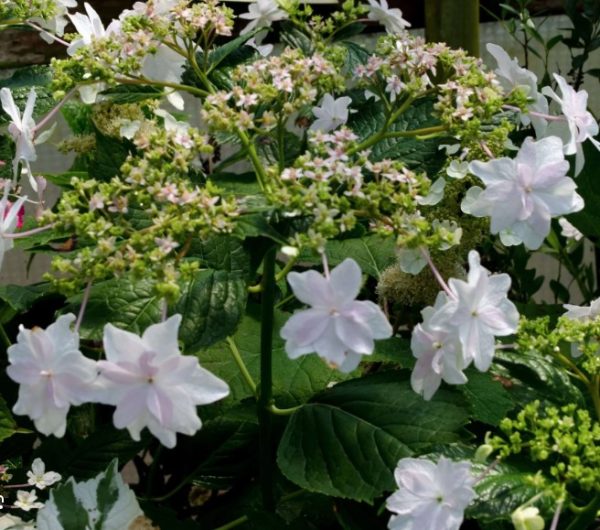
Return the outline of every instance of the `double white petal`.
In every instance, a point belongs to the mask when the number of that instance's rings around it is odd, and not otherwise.
[[[139,440],[141,431],[146,427],[168,448],[176,446],[176,432],[192,435],[202,426],[195,406],[214,402],[228,395],[229,389],[226,383],[201,367],[196,357],[182,355],[179,349],[177,339],[181,315],[175,315],[162,323],[149,326],[141,337],[108,324],[105,326],[103,342],[107,360],[98,362],[100,373],[97,401],[117,406],[113,419],[116,428],[127,428],[134,440]]]
[[[326,361],[344,372],[352,371],[358,366],[362,355],[370,355],[374,349],[374,340],[389,338],[392,334],[392,328],[380,308],[371,301],[355,301],[361,287],[361,269],[355,261],[348,258],[332,270],[328,278],[313,270],[302,273],[291,272],[288,276],[288,280],[296,297],[312,308],[296,312],[286,323],[281,330],[281,336],[286,340],[285,349],[290,358],[294,359],[302,355],[315,352]]]
[[[365,7],[369,9],[368,19],[375,21],[383,25],[388,33],[393,34],[398,34],[403,32],[407,28],[411,26],[410,22],[409,22],[403,18],[401,10],[397,8],[389,8],[387,0],[382,0],[378,4],[377,0],[369,0],[369,5]]]
[[[37,159],[34,141],[35,131],[35,123],[33,119],[33,113],[37,96],[34,88],[31,88],[22,116],[19,109],[15,104],[12,93],[7,87],[0,89],[0,98],[3,110],[9,115],[11,122],[8,127],[8,130],[16,144],[16,153],[13,162],[13,166],[14,174],[17,175],[18,165],[20,161],[24,161],[28,165]]]
[[[97,374],[96,363],[82,355],[79,349],[79,334],[70,330],[70,326],[76,318],[72,313],[60,317],[46,329],[36,328],[29,330],[21,326],[17,339],[17,344],[10,346],[7,351],[10,364],[6,370],[10,378],[20,384],[18,398],[13,410],[15,414],[28,416],[33,420],[37,430],[46,435],[64,436],[66,426],[66,418],[71,405],[79,405],[90,400],[91,386]]]
[[[257,0],[249,4],[248,12],[239,15],[239,18],[245,19],[250,21],[240,33],[243,34],[247,33],[257,28],[266,27],[270,27],[273,22],[283,20],[288,18],[288,14],[279,8],[279,6],[275,0]]]
[[[573,180],[566,176],[569,167],[562,150],[562,141],[557,137],[548,137],[536,142],[529,137],[525,140],[515,159],[501,158],[485,162],[475,161],[470,164],[470,171],[481,179],[486,187],[485,190],[477,186],[470,188],[461,206],[463,211],[477,217],[491,216],[491,233],[500,235],[504,245],[514,245],[522,242],[529,249],[538,249],[550,230],[551,218],[581,210],[584,204],[582,199],[576,192],[576,186]]]
[[[394,474],[399,490],[387,499],[387,509],[394,514],[389,521],[388,528],[392,530],[458,530],[464,518],[464,511],[476,496],[473,487],[476,481],[471,472],[471,464],[467,462],[454,462],[442,456],[437,464],[425,459],[405,458],[400,460]]]
[[[313,107],[312,111],[317,119],[311,125],[310,130],[316,131],[327,132],[334,130],[347,122],[349,113],[348,108],[352,100],[346,96],[335,99],[331,94],[325,94],[321,102],[321,107]]]

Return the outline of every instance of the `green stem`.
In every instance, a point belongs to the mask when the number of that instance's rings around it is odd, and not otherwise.
[[[589,389],[599,422],[600,420],[600,375],[594,375],[592,382],[589,387]]]
[[[273,483],[272,425],[272,417],[270,409],[272,402],[272,351],[274,319],[275,287],[276,289],[275,274],[276,246],[272,246],[267,252],[263,261],[263,273],[262,284],[263,288],[261,306],[260,385],[257,406],[257,412],[259,423],[259,442],[260,482],[264,508],[271,511],[275,506]]]
[[[3,325],[1,323],[0,326],[0,337],[7,348],[11,346],[13,344],[12,343],[9,338]]]
[[[257,386],[255,382],[247,368],[244,362],[240,352],[233,338],[229,336],[226,340],[232,355],[244,379],[252,391],[255,396],[257,395]]]
[[[267,176],[258,156],[255,146],[246,133],[239,128],[236,132],[247,152],[256,174],[258,183],[263,191],[267,190],[269,187],[267,181]]]
[[[446,125],[438,125],[435,126],[424,128],[405,131],[395,131],[389,132],[384,135],[382,139],[392,138],[409,137],[414,137],[421,136],[430,135],[446,131],[448,129]]]
[[[269,410],[272,414],[280,416],[288,416],[293,414],[301,408],[304,406],[302,405],[298,405],[293,407],[287,408],[281,408],[277,407],[273,402],[269,406]]]
[[[362,142],[353,148],[348,150],[348,154],[354,154],[363,150],[367,149],[384,138],[387,133],[390,126],[395,122],[397,118],[407,110],[414,101],[414,97],[408,97],[400,107],[388,117],[382,129],[373,135],[367,138]]]
[[[248,516],[244,515],[222,526],[220,526],[213,530],[229,530],[238,526],[248,521]]]
[[[278,273],[277,274],[275,278],[276,282],[278,282],[285,278],[287,275],[291,270],[297,261],[298,255],[294,256],[291,256],[287,262],[282,270]]]
[[[120,84],[129,85],[152,85],[162,87],[166,87],[187,92],[197,96],[204,97],[208,95],[207,91],[198,88],[176,83],[156,81],[143,78],[117,78],[114,80]]]
[[[597,513],[600,508],[600,493],[597,493],[587,506],[586,505],[583,509],[571,523],[567,528],[567,530],[580,530],[584,529],[589,528],[595,519]]]

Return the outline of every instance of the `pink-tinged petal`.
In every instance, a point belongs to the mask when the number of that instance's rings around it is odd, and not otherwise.
[[[140,337],[133,333],[117,328],[111,324],[107,324],[104,329],[103,341],[106,357],[109,361],[116,362],[123,361],[136,362],[136,359],[147,349]]]
[[[34,421],[34,424],[37,431],[47,436],[53,435],[59,438],[64,436],[66,429],[66,420],[69,409],[68,405],[66,408],[48,407],[43,415]]]
[[[314,307],[331,309],[333,302],[333,295],[328,281],[320,274],[316,271],[310,270],[302,273],[292,272],[288,274],[287,279],[295,295],[301,302]]]
[[[37,97],[36,90],[32,87],[30,90],[26,104],[23,114],[22,121],[23,124],[28,127],[33,126],[33,114]]]
[[[431,399],[441,384],[442,376],[433,369],[432,364],[433,355],[431,353],[419,357],[415,365],[411,374],[411,385],[414,391],[422,396],[427,401]]]
[[[283,339],[292,341],[298,346],[303,347],[311,345],[322,335],[329,324],[332,318],[328,312],[320,309],[307,309],[298,311],[291,316],[281,329],[280,334]]]
[[[146,405],[147,401],[147,393],[146,388],[136,388],[127,392],[119,402],[113,416],[113,421],[116,428],[119,429],[127,427],[137,419],[147,416],[148,410]]]
[[[483,183],[487,186],[494,184],[498,184],[504,181],[512,181],[516,172],[515,162],[511,159],[507,158],[500,158],[488,162],[474,161],[469,164],[469,171],[481,179]]]
[[[163,322],[149,326],[144,332],[142,336],[142,340],[147,348],[157,353],[160,360],[172,355],[178,355],[180,352],[178,344],[178,331],[182,318],[180,313],[172,316]]]
[[[358,295],[360,290],[362,278],[361,270],[357,263],[352,258],[347,258],[332,270],[329,281],[334,298],[336,307],[341,308],[347,304],[351,303]]]
[[[346,345],[347,349],[352,350],[360,354],[372,354],[374,347],[374,342],[372,336],[368,327],[361,323],[351,319],[345,318],[341,315],[334,318],[336,333],[340,340]]]
[[[203,367],[197,366],[190,377],[190,385],[187,386],[188,389],[187,393],[189,397],[195,405],[202,405],[212,403],[226,397],[231,392],[226,382],[219,378]]]
[[[79,350],[79,334],[71,330],[71,324],[75,322],[76,318],[74,314],[70,313],[58,317],[57,320],[46,328],[46,333],[51,339],[56,348],[55,349],[58,355],[65,355],[70,352]]]
[[[165,428],[154,419],[148,423],[148,427],[150,431],[161,443],[163,445],[168,448],[174,448],[176,445],[176,433],[169,429]]]
[[[100,360],[98,363],[98,369],[101,377],[120,385],[129,385],[142,384],[144,380],[141,373],[135,369],[135,365],[125,365],[125,363],[116,363],[109,361]]]
[[[359,365],[363,357],[362,355],[349,351],[346,355],[344,362],[338,367],[339,371],[343,373],[349,373],[356,369]]]
[[[356,301],[351,306],[353,314],[369,328],[371,335],[374,339],[383,339],[390,338],[393,333],[393,329],[380,307],[376,304],[370,301]]]
[[[164,425],[171,422],[173,413],[173,404],[166,394],[160,390],[155,384],[150,384],[147,386],[146,397],[146,405],[150,413],[152,414],[159,424]]]
[[[20,362],[9,365],[6,369],[8,376],[14,381],[20,384],[32,385],[38,383],[40,377],[40,369],[37,364],[30,362]]]
[[[329,363],[334,365],[337,367],[341,366],[345,361],[348,348],[338,337],[335,329],[335,325],[332,320],[322,335],[315,341],[314,346],[315,350],[318,355]]]
[[[287,340],[285,344],[285,349],[286,353],[290,359],[295,359],[303,355],[315,352],[315,349],[312,344],[304,345],[299,345],[292,340]]]

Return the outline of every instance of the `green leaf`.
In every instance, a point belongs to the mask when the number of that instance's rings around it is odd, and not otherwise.
[[[502,385],[499,381],[493,379],[489,373],[482,373],[473,369],[467,370],[468,382],[464,385],[458,386],[458,389],[463,392],[470,409],[473,418],[484,423],[495,426],[514,408],[515,404],[511,398],[509,393]]]
[[[515,470],[499,472],[490,474],[477,483],[475,489],[478,495],[474,502],[466,511],[467,517],[476,519],[481,523],[488,523],[500,520],[510,520],[510,513],[540,492],[527,479],[533,475]]]
[[[226,173],[212,174],[209,179],[217,186],[226,193],[234,195],[238,197],[244,197],[250,195],[256,195],[260,193],[260,187],[253,172],[237,174],[235,173]]]
[[[410,340],[402,337],[392,337],[385,340],[377,340],[375,343],[375,348],[372,355],[364,358],[366,362],[380,362],[386,364],[393,364],[403,368],[410,369],[414,367],[416,360],[412,354],[410,344]]]
[[[287,426],[279,446],[277,458],[280,469],[287,478],[304,489],[329,495],[372,503],[375,498],[396,488],[392,473],[399,459],[411,455],[414,451],[422,452],[434,444],[455,442],[460,438],[458,432],[468,420],[463,401],[458,393],[444,390],[438,391],[434,399],[428,402],[422,400],[411,388],[405,373],[395,371],[373,375],[339,384],[317,396],[293,415]]]
[[[207,347],[233,334],[243,315],[247,297],[246,283],[239,271],[230,272],[223,270],[201,270],[196,273],[191,281],[184,285],[182,289],[182,295],[173,309],[173,313],[180,313],[183,317],[180,329],[180,340],[184,343],[187,350],[194,351]]]
[[[340,380],[339,373],[329,368],[317,355],[306,355],[297,360],[290,360],[284,350],[284,342],[279,335],[279,330],[291,315],[280,312],[275,312],[275,329],[273,337],[273,392],[279,407],[292,406],[304,402],[316,392],[324,388],[332,381]],[[240,373],[227,342],[223,342],[198,353],[201,365],[226,381],[230,388],[230,394],[222,403],[230,403],[240,401],[253,395],[251,390]],[[243,319],[233,339],[252,377],[257,381],[260,369],[260,318],[251,313]],[[255,308],[250,308],[253,314]]]
[[[221,65],[225,67],[229,67],[234,66],[253,56],[254,52],[252,48],[248,47],[248,54],[243,53],[241,57],[239,56],[240,50],[246,43],[249,40],[257,34],[263,28],[257,28],[254,30],[239,36],[210,52],[208,57],[209,67],[209,72]],[[231,60],[233,55],[236,60]]]
[[[42,524],[46,523],[45,527],[48,530],[57,530],[61,528],[64,530],[79,530],[88,526],[88,514],[82,504],[77,501],[74,491],[74,484],[71,480],[67,482],[56,486],[50,491],[50,498],[46,507],[38,512],[37,520],[38,528],[43,528]],[[58,512],[58,518],[59,521],[45,522],[46,516],[45,515],[50,506],[55,507]]]
[[[47,294],[50,289],[50,285],[46,283],[25,286],[8,284],[6,285],[0,285],[0,300],[6,303],[15,311],[19,313],[28,310],[33,304],[35,302]]]
[[[591,237],[596,238],[600,237],[600,210],[597,206],[600,202],[600,182],[597,176],[597,170],[600,165],[600,153],[590,141],[586,141],[583,145],[583,150],[585,158],[585,165],[575,181],[577,185],[577,191],[584,199],[585,205],[582,211],[566,216],[567,220],[571,223],[587,237]]]
[[[516,378],[515,387],[521,386],[534,391],[538,398],[543,398],[556,403],[585,403],[581,392],[573,383],[569,375],[562,367],[555,364],[552,359],[533,351],[527,352],[522,351],[514,352],[506,350],[497,350],[495,356],[495,362],[505,366],[512,377]],[[512,392],[517,391],[513,388]]]
[[[280,37],[282,43],[291,47],[294,48],[300,49],[305,55],[310,56],[314,48],[314,45],[310,37],[290,22],[285,20],[280,23],[281,28]]]
[[[33,116],[35,120],[37,120],[51,110],[56,105],[51,92],[48,88],[52,80],[51,70],[49,66],[41,65],[27,66],[15,69],[11,76],[0,80],[0,88],[8,88],[11,90],[15,103],[22,111],[26,104],[31,88],[34,88],[37,96]],[[9,119],[6,113],[0,109],[0,124],[7,122]]]
[[[12,162],[15,155],[15,145],[12,139],[8,135],[2,134],[0,137],[0,159],[6,163],[0,166],[0,178],[7,179],[13,179],[13,169]],[[0,122],[1,124],[1,117]]]
[[[347,50],[347,55],[345,61],[344,67],[348,74],[353,75],[356,68],[358,66],[366,63],[371,54],[367,49],[351,41],[345,41],[341,43]]]
[[[242,240],[251,237],[266,237],[282,245],[288,244],[285,237],[280,234],[272,227],[264,216],[258,213],[256,214],[242,215],[237,220],[233,233],[234,236]]]
[[[102,340],[104,326],[110,322],[115,326],[135,333],[140,334],[149,326],[160,321],[161,312],[159,299],[153,289],[153,282],[145,280],[134,282],[127,278],[121,278],[97,283],[93,285],[83,321],[79,333],[82,338],[98,341]],[[70,304],[65,311],[77,313],[83,295],[78,295],[69,299]]]
[[[377,235],[368,235],[361,238],[356,238],[328,241],[326,245],[326,252],[329,263],[332,266],[337,265],[347,258],[351,257],[358,263],[364,273],[378,279],[383,271],[396,262],[396,247],[394,238],[388,238]],[[306,252],[300,257],[300,261],[309,261],[312,263],[321,263],[322,257],[316,253],[310,253]]]
[[[89,173],[92,178],[105,181],[109,180],[114,176],[120,173],[120,169],[129,154],[129,149],[122,140],[110,137],[96,131],[96,148],[94,160],[89,164]]]
[[[0,395],[0,442],[10,437],[14,434],[18,432],[18,428],[16,423],[3,397]]]
[[[435,176],[444,165],[444,154],[439,150],[439,146],[444,140],[440,138],[424,140],[410,137],[406,138],[391,138],[378,142],[373,148],[370,158],[373,162],[385,159],[394,159],[402,161],[411,169],[417,171],[424,171],[431,177]],[[371,99],[349,118],[348,125],[359,137],[361,141],[381,131],[386,120],[384,108],[381,102],[374,103]],[[390,126],[389,131],[409,131],[439,125],[439,121],[433,116],[433,109],[434,99],[421,99],[416,101]]]
[[[239,239],[233,237],[228,235],[218,235],[212,237],[206,241],[195,240],[190,248],[187,255],[190,257],[197,257],[202,261],[202,265],[212,269],[238,273],[245,277],[251,269],[251,263],[250,256]]]
[[[142,85],[117,85],[106,90],[101,93],[104,96],[108,97],[114,104],[123,104],[134,103],[146,100],[159,98],[163,95],[163,91],[158,87]]]

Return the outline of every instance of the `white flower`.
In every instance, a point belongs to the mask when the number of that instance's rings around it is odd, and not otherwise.
[[[317,118],[310,127],[310,130],[315,131],[328,132],[333,130],[346,123],[349,114],[348,107],[353,100],[346,96],[334,99],[331,94],[325,94],[321,102],[321,107],[313,107],[312,111]]]
[[[489,370],[495,350],[495,336],[506,336],[516,332],[519,318],[519,314],[515,306],[507,297],[511,282],[510,276],[506,274],[490,274],[488,270],[481,266],[479,254],[473,250],[468,255],[469,267],[467,281],[451,278],[448,283],[451,294],[444,305],[440,307],[431,315],[430,324],[433,328],[449,329],[457,333],[463,350],[463,363],[466,368],[472,360],[479,371]]]
[[[568,239],[572,239],[576,241],[580,241],[584,236],[583,234],[564,217],[560,217],[558,220],[559,224],[561,227],[561,234]]]
[[[388,528],[392,530],[458,530],[463,520],[465,509],[476,496],[473,487],[476,481],[471,472],[471,464],[467,462],[454,462],[442,456],[437,464],[425,459],[405,458],[400,460],[394,474],[397,483],[400,489],[387,499],[387,509],[394,514],[389,521]]]
[[[536,142],[527,137],[515,159],[501,158],[485,162],[475,161],[470,164],[470,171],[481,179],[486,186],[485,190],[477,186],[470,188],[461,206],[463,211],[477,217],[491,216],[491,233],[499,234],[505,246],[523,242],[528,249],[538,249],[550,230],[550,218],[578,211],[583,208],[583,200],[576,192],[576,186],[573,180],[565,175],[569,164],[564,158],[561,139],[554,137],[548,137]]]
[[[5,253],[14,247],[14,243],[13,239],[4,237],[5,234],[10,234],[14,233],[17,227],[19,214],[27,197],[20,197],[15,203],[11,204],[8,200],[8,196],[11,186],[10,180],[4,183],[4,190],[2,198],[0,201],[0,269],[1,269]]]
[[[31,470],[27,472],[28,480],[28,484],[36,487],[42,490],[61,480],[62,476],[58,473],[52,471],[46,472],[44,462],[39,458],[37,458],[33,461]]]
[[[589,139],[600,151],[600,142],[593,138],[600,132],[598,124],[587,108],[588,93],[585,89],[577,92],[559,74],[553,74],[561,91],[561,98],[549,87],[543,87],[542,92],[560,104],[563,113],[567,121],[567,127],[561,127],[561,122],[555,122],[554,126],[550,126],[550,132],[560,135],[565,142],[564,147],[564,153],[568,155],[576,154],[575,176],[579,174],[584,164],[584,159],[582,143]]]
[[[160,44],[154,53],[146,55],[142,64],[142,75],[149,80],[167,82],[176,84],[180,83],[187,59],[164,44]],[[180,93],[176,91],[169,91],[166,96],[168,101],[178,110],[183,110],[184,106],[184,100]]]
[[[0,530],[35,530],[35,527],[29,522],[25,522],[20,518],[16,516],[10,514],[6,514],[0,517]]]
[[[456,179],[461,179],[465,177],[468,173],[469,167],[469,163],[465,161],[452,160],[446,170],[446,174],[450,177]]]
[[[90,45],[95,39],[99,39],[118,32],[120,28],[120,21],[113,20],[109,26],[105,29],[103,22],[97,12],[93,9],[91,5],[86,2],[84,5],[87,15],[81,13],[67,14],[81,38],[72,41],[67,49],[67,53],[72,56],[80,47]]]
[[[600,298],[593,300],[589,306],[579,306],[568,304],[564,304],[563,307],[568,310],[563,316],[568,318],[574,320],[584,321],[593,320],[600,316]]]
[[[239,15],[239,18],[251,20],[240,33],[243,34],[250,32],[255,28],[266,27],[270,27],[273,22],[289,18],[288,14],[279,8],[279,6],[275,0],[257,0],[249,5],[248,12]]]
[[[17,174],[19,161],[24,161],[27,166],[37,159],[34,141],[35,133],[35,123],[33,119],[33,113],[37,96],[34,87],[30,90],[24,111],[22,115],[15,103],[10,89],[5,87],[0,90],[0,98],[4,111],[11,117],[11,122],[8,127],[8,130],[16,144],[16,151],[13,163],[14,174]]]
[[[36,502],[37,500],[37,495],[34,489],[30,492],[22,490],[17,490],[17,500],[14,502],[14,506],[28,512],[33,509],[38,509],[43,508],[44,504],[40,502]]]
[[[286,340],[285,348],[289,357],[293,359],[315,351],[319,356],[344,372],[350,372],[358,366],[362,355],[370,355],[374,348],[374,339],[384,339],[392,336],[392,328],[380,308],[371,301],[355,301],[361,286],[361,269],[355,261],[348,258],[332,270],[328,278],[311,269],[303,273],[292,272],[288,274],[288,281],[296,297],[312,308],[294,313],[281,330],[281,337]]]
[[[443,292],[439,293],[434,306],[422,309],[423,323],[416,326],[413,330],[411,341],[411,348],[413,356],[418,359],[411,375],[411,384],[414,391],[422,395],[425,400],[430,400],[439,387],[442,379],[449,384],[463,384],[468,381],[462,371],[465,367],[465,363],[460,342],[454,329],[445,326],[437,327],[431,325],[431,317],[447,303],[447,297]]]
[[[402,33],[407,28],[411,26],[409,22],[402,18],[402,13],[400,9],[396,8],[389,8],[387,0],[383,0],[379,3],[375,0],[369,0],[369,6],[365,6],[369,9],[368,19],[378,22],[385,27],[386,31],[393,34]]]
[[[89,400],[92,384],[97,374],[95,362],[83,356],[79,349],[79,334],[70,330],[70,325],[75,319],[73,313],[61,316],[45,330],[40,328],[26,329],[21,325],[17,339],[17,344],[10,346],[7,351],[10,364],[7,369],[9,377],[20,384],[18,398],[13,410],[16,414],[29,416],[33,420],[37,430],[46,435],[64,436],[66,426],[66,417],[71,405],[79,405]]]
[[[514,526],[515,530],[543,530],[545,525],[544,520],[539,514],[539,509],[533,506],[529,506],[524,508],[522,507],[516,509],[511,515],[511,520]]]
[[[443,199],[446,182],[443,177],[438,177],[433,183],[430,188],[427,196],[423,197],[417,197],[416,202],[421,205],[432,206],[437,204]]]
[[[98,393],[98,402],[116,405],[113,421],[117,428],[127,428],[133,440],[139,440],[141,431],[146,427],[168,448],[176,446],[176,433],[194,435],[202,425],[195,406],[214,402],[228,395],[229,389],[226,383],[201,367],[196,356],[182,356],[178,346],[177,337],[182,315],[174,315],[164,322],[149,326],[141,336],[117,328],[108,323],[105,327],[103,341],[107,360],[99,361],[101,389]]]
[[[55,39],[51,35],[63,36],[65,27],[68,23],[66,17],[69,8],[73,8],[77,6],[77,0],[55,0],[55,4],[54,17],[51,19],[43,19],[39,17],[36,17],[29,19],[49,32],[40,31],[40,37],[48,43],[52,43]]]
[[[419,248],[414,249],[410,248],[403,248],[398,251],[398,259],[401,270],[406,273],[414,275],[419,274],[427,264],[427,262]]]
[[[524,91],[530,101],[528,109],[537,113],[544,114],[548,114],[548,103],[544,95],[538,92],[537,77],[534,73],[524,68],[520,67],[516,58],[511,59],[503,48],[495,44],[489,43],[486,47],[489,53],[493,56],[497,63],[498,67],[495,72],[502,87],[508,92],[514,89],[520,89]],[[523,124],[527,125],[531,122],[539,139],[544,136],[547,125],[547,121],[543,118],[538,116],[530,116],[525,114],[520,116]]]
[[[162,109],[158,109],[153,112],[164,119],[164,126],[167,132],[172,134],[175,142],[185,148],[190,149],[194,146],[194,142],[190,134],[190,123],[179,121],[170,113]]]
[[[253,48],[258,52],[260,56],[265,57],[269,56],[272,52],[274,47],[272,44],[267,44],[263,45],[256,36],[246,41],[246,45]]]

